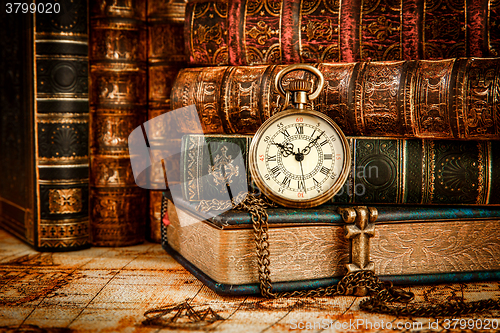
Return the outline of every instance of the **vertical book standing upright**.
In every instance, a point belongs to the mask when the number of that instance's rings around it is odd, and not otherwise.
[[[147,12],[148,34],[148,118],[152,119],[171,110],[170,98],[171,88],[179,70],[186,66],[186,58],[184,54],[184,48],[183,29],[186,0],[149,0]],[[149,234],[152,241],[161,243],[161,202],[162,194],[161,190],[166,185],[163,174],[153,174],[151,181],[159,186],[159,190],[150,190]],[[165,143],[176,130],[173,126],[160,122],[156,122],[156,126],[148,138],[150,146],[154,148]],[[172,168],[171,164],[166,166]]]
[[[90,27],[91,123],[91,181],[90,192],[92,209],[90,213],[93,239],[93,244],[99,246],[123,246],[135,244],[144,240],[144,229],[147,205],[147,191],[136,186],[131,168],[127,139],[132,130],[145,121],[147,109],[146,68],[146,1],[142,0],[121,2],[108,2],[104,1],[92,1]]]
[[[0,221],[2,226],[26,241],[38,250],[56,251],[81,249],[90,245],[89,232],[89,158],[88,143],[89,121],[88,88],[88,47],[87,0],[64,0],[45,4],[42,12],[32,14],[3,10],[1,15],[0,44],[1,56],[0,85],[0,164],[2,172],[0,179]]]

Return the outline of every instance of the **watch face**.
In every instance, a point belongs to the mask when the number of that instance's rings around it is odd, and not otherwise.
[[[257,132],[251,144],[250,151],[250,169],[252,176],[260,190],[264,192],[270,199],[287,207],[310,207],[318,205],[332,198],[342,187],[347,177],[350,166],[350,154],[346,138],[336,124],[328,117],[318,112],[299,110],[294,110],[281,112],[271,118],[262,125]]]

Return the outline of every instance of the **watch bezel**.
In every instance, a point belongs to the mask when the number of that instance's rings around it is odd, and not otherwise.
[[[330,117],[318,111],[301,109],[289,109],[278,113],[266,120],[259,128],[252,139],[249,151],[249,166],[252,179],[263,194],[273,201],[285,207],[294,208],[309,208],[317,206],[326,202],[332,198],[341,189],[348,177],[351,166],[351,154],[348,141],[341,129]],[[314,198],[292,199],[281,196],[267,186],[264,180],[260,175],[258,169],[257,146],[264,132],[273,124],[281,119],[291,115],[306,115],[319,117],[337,131],[341,142],[344,157],[341,174],[330,188],[321,194]]]

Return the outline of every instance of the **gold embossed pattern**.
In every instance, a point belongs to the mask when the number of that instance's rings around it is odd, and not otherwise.
[[[466,271],[471,270],[473,267],[480,270],[494,270],[500,268],[500,233],[498,221],[487,220],[485,221],[458,221],[427,223],[416,223],[404,228],[398,225],[377,225],[377,234],[372,240],[371,258],[375,263],[378,275],[420,274],[425,270],[429,273],[442,273]]]
[[[82,190],[78,188],[76,189],[49,189],[49,209],[51,214],[66,214],[79,213],[82,209]]]

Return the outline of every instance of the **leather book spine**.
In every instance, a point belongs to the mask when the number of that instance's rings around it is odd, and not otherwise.
[[[86,247],[90,246],[89,219],[89,107],[88,78],[88,34],[87,1],[74,2],[66,1],[66,13],[49,15],[37,14],[35,18],[35,87],[36,149],[36,175],[38,182],[37,192],[38,220],[38,248],[45,250],[61,248],[65,249]],[[71,22],[65,21],[70,14],[72,18]]]
[[[171,110],[170,96],[173,83],[180,69],[186,67],[185,47],[183,29],[186,0],[167,1],[155,0],[147,2],[148,56],[148,119],[152,119]],[[161,190],[150,190],[148,235],[150,240],[157,243],[161,243],[161,202],[162,194]],[[176,137],[177,129],[167,123],[162,122],[148,135],[149,146],[153,154],[168,147],[169,140],[177,140],[180,145],[180,139],[171,139]],[[165,189],[166,185],[163,174],[154,173],[150,182],[158,187]],[[166,161],[168,169],[178,168],[178,164],[173,161]]]
[[[66,2],[66,13],[48,15],[39,13],[35,17],[34,45],[35,55],[35,67],[34,71],[35,89],[34,107],[35,121],[36,168],[35,173],[37,180],[36,192],[37,220],[38,249],[45,250],[80,248],[89,247],[89,142],[88,45],[87,1]],[[67,16],[73,17],[71,22],[66,21]]]
[[[228,6],[227,1],[189,1],[186,6],[184,29],[185,47],[189,63],[199,65],[217,65],[215,64],[225,65],[229,64],[228,59]]]
[[[331,203],[360,204],[412,204],[435,205],[500,205],[500,171],[493,167],[500,159],[500,141],[473,141],[381,138],[371,137],[348,137],[352,155],[351,172],[344,186],[335,196]],[[254,187],[248,168],[248,151],[252,136],[222,135],[188,135],[183,138],[183,154],[181,158],[182,186],[184,201],[199,202],[203,200],[224,200],[228,196],[226,184],[230,184],[233,197]],[[234,159],[241,155],[246,170],[240,170],[241,166],[235,165]],[[219,169],[226,170],[221,182]]]
[[[487,46],[490,56],[496,57],[500,56],[500,1],[496,0],[491,0],[488,2],[487,23],[487,29],[486,34],[487,42]]]
[[[312,103],[315,110],[325,113],[339,125],[346,135],[386,136],[390,137],[445,138],[484,140],[500,140],[499,110],[498,105],[500,90],[500,58],[462,58],[461,59],[379,62],[344,63],[337,64],[323,63],[316,65],[324,76],[325,86],[319,97]],[[204,133],[253,134],[265,120],[280,110],[280,106],[283,102],[274,88],[274,78],[284,65],[261,65],[257,66],[224,66],[205,68],[191,68],[181,70],[173,86],[171,96],[173,109],[195,104],[197,108]],[[307,73],[295,72],[294,76],[308,78]],[[189,133],[190,129],[181,125],[182,133]],[[289,81],[288,75],[283,81],[285,88]]]
[[[4,49],[14,51],[13,55],[2,55],[2,60],[9,67],[9,56],[17,57],[10,67],[5,68],[7,86],[3,87],[2,94],[15,93],[11,96],[3,95],[2,100],[12,102],[7,107],[13,107],[6,112],[2,109],[1,131],[2,135],[0,148],[3,173],[0,212],[7,228],[41,251],[65,251],[90,247],[89,208],[89,145],[88,60],[88,15],[87,2],[77,0],[58,3],[63,10],[49,9],[49,4],[45,5],[46,13],[27,14],[17,23],[5,28],[5,33],[20,39]],[[12,19],[19,20],[19,14],[9,13],[4,23]],[[17,31],[11,32],[13,26]]]
[[[343,189],[335,198],[334,202],[355,203],[385,203],[450,205],[456,204],[467,205],[499,205],[498,192],[492,185],[498,182],[500,173],[493,168],[500,146],[498,141],[415,140],[395,139],[375,139],[367,138],[351,138],[351,145],[354,158],[350,175]]]
[[[109,3],[105,1],[92,2],[91,11],[90,30],[91,108],[91,126],[92,130],[91,143],[91,220],[93,246],[125,246],[143,242],[145,234],[145,222],[147,215],[148,192],[135,184],[130,162],[127,139],[132,130],[141,125],[147,118],[147,60],[146,0],[137,0],[120,3]]]
[[[276,1],[249,1],[245,0],[225,1],[212,0],[191,2],[187,8],[185,30],[187,51],[191,65],[231,65],[284,64],[302,62],[343,62],[426,59],[431,60],[461,57],[477,57],[498,56],[498,40],[497,25],[498,3],[493,0],[463,0],[448,4],[432,1],[400,0],[389,3],[358,0],[328,1],[317,0],[311,1],[280,0]]]

